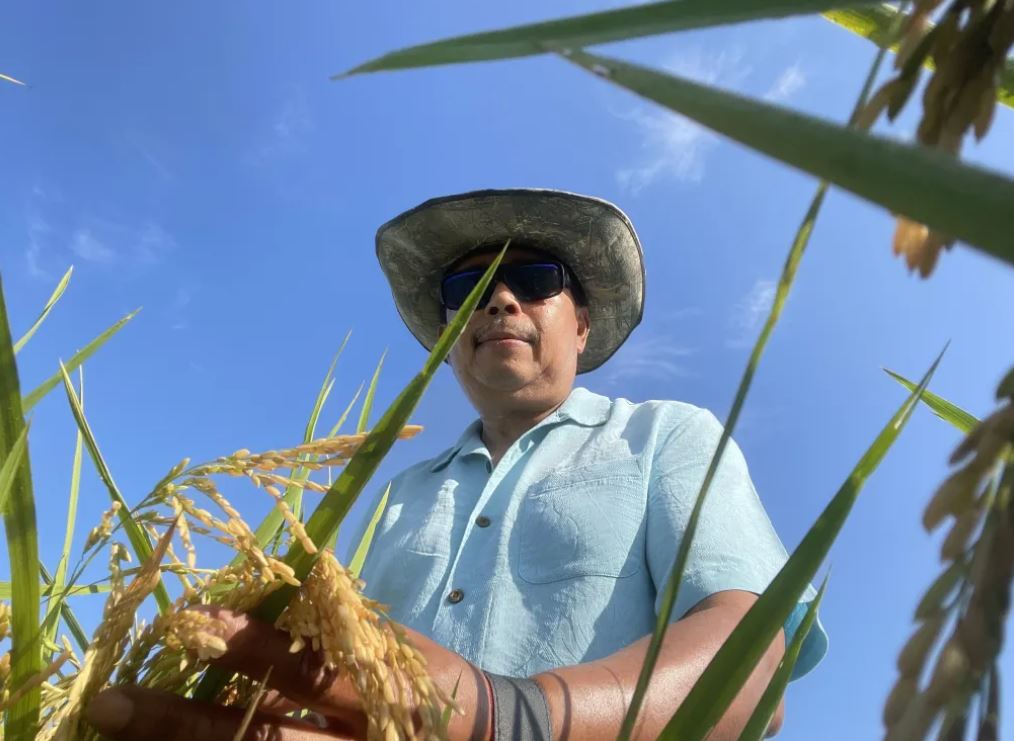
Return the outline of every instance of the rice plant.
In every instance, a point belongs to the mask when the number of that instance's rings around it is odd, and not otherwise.
[[[12,646],[0,659],[0,708],[6,738],[93,738],[81,712],[100,690],[111,685],[138,684],[254,710],[262,695],[259,681],[207,665],[225,649],[216,606],[249,613],[287,630],[295,650],[308,645],[322,653],[327,669],[350,676],[367,713],[369,738],[440,738],[455,707],[453,697],[430,681],[417,651],[360,591],[355,558],[346,568],[330,553],[339,525],[395,440],[417,433],[408,417],[463,327],[495,268],[495,261],[419,372],[369,433],[365,430],[377,374],[366,395],[356,434],[315,437],[312,430],[333,382],[328,371],[302,443],[258,454],[242,449],[205,463],[179,462],[137,502],[120,492],[83,413],[83,385],[76,389],[70,375],[133,317],[131,313],[86,345],[39,387],[23,395],[15,358],[58,301],[70,277],[69,271],[26,335],[14,342],[0,288],[0,508],[4,514],[10,565],[9,604],[0,602],[0,637]],[[681,547],[689,550],[697,515],[790,290],[828,186],[842,187],[898,215],[892,249],[925,277],[931,274],[944,250],[959,242],[1014,265],[1014,180],[957,160],[966,133],[985,137],[997,105],[1014,102],[1014,79],[1007,56],[1014,42],[1014,4],[1000,0],[954,0],[939,12],[940,0],[917,1],[913,10],[849,0],[671,0],[442,41],[398,51],[354,68],[349,74],[549,53],[822,180],[789,250],[775,303],[751,355]],[[953,459],[964,464],[932,495],[923,517],[928,530],[951,520],[942,555],[949,564],[916,609],[917,628],[898,658],[899,679],[883,711],[888,740],[923,739],[937,727],[942,738],[960,739],[973,726],[981,739],[997,738],[1000,693],[996,657],[1000,651],[1014,572],[1014,372],[999,386],[999,410],[980,423],[926,390],[940,357],[918,383],[905,381],[910,393],[848,475],[784,567],[725,643],[663,732],[662,738],[703,739],[711,731],[821,566],[860,492],[921,401],[969,433]],[[585,50],[597,43],[759,19],[821,13],[881,46],[849,122],[834,123]],[[51,577],[38,550],[27,414],[40,399],[62,384],[79,433],[76,471],[86,449],[109,494],[110,504],[73,566],[63,558]],[[932,69],[916,144],[902,144],[867,133],[879,116],[899,114],[926,68]],[[743,736],[763,738],[819,602],[818,596]],[[630,737],[682,576],[677,556],[647,659],[620,736]],[[272,514],[254,528],[221,493],[221,477],[244,480],[274,503]],[[74,615],[69,597],[88,588],[109,592],[101,623],[89,639]],[[221,542],[235,553],[225,566],[200,563],[201,542]],[[78,584],[87,565],[102,554],[108,562],[109,579],[97,585]],[[897,50],[895,75],[874,91],[880,60],[887,49]],[[302,493],[308,489],[323,495],[307,516]]]
[[[62,560],[59,589],[49,590],[46,617],[42,618],[39,581],[40,565],[28,453],[28,434],[5,303],[0,284],[0,368],[3,462],[0,466],[0,507],[4,512],[11,567],[10,603],[0,607],[0,640],[11,638],[12,649],[0,659],[0,707],[7,739],[86,739],[98,737],[82,718],[85,707],[106,686],[134,684],[252,708],[260,688],[250,679],[208,669],[206,661],[224,653],[223,624],[211,607],[253,613],[289,632],[294,652],[308,645],[321,653],[324,668],[350,677],[368,714],[367,736],[372,739],[443,738],[454,699],[429,680],[424,660],[395,625],[384,618],[382,607],[360,595],[362,584],[321,545],[331,543],[344,516],[396,439],[413,436],[420,428],[407,424],[408,417],[461,331],[499,263],[501,253],[438,342],[422,370],[370,431],[308,440],[294,447],[257,453],[242,449],[203,464],[180,461],[132,508],[126,503],[103,459],[65,365],[59,371],[75,421],[110,496],[111,505],[87,537],[78,563],[67,577]],[[77,623],[65,601],[88,564],[104,549],[109,561],[108,595],[99,627],[76,651],[67,637],[48,639],[61,617],[68,626]],[[242,478],[273,499],[274,510],[259,528],[252,528],[219,489],[217,477]],[[199,566],[196,545],[203,540],[225,544],[237,554],[225,567]],[[305,522],[293,511],[291,494],[308,490],[324,495]],[[331,386],[330,369],[308,425],[308,439]],[[66,287],[63,281],[39,318],[17,347],[22,348]],[[310,478],[310,473],[341,467],[343,471],[329,486]],[[138,622],[138,612],[151,596],[158,610],[151,623]],[[173,600],[164,581],[171,575],[178,582]],[[111,333],[85,349],[94,352]],[[364,428],[369,405],[359,424]]]

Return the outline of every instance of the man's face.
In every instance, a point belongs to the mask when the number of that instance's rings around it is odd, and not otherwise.
[[[497,283],[487,307],[475,311],[461,338],[450,353],[450,361],[456,375],[470,397],[519,393],[535,398],[569,389],[576,374],[577,358],[585,348],[589,329],[587,308],[577,306],[569,289],[547,299],[524,302],[519,300],[503,281]],[[545,261],[545,255],[520,248],[509,250],[503,260],[504,264]],[[455,265],[454,271],[488,267],[495,254],[477,254]]]

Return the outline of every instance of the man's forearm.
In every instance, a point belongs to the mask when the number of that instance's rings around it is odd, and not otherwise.
[[[554,739],[614,739],[630,702],[650,639],[646,637],[614,654],[594,662],[552,670],[533,677],[545,691],[550,712]],[[657,737],[726,638],[755,599],[755,595],[739,592],[726,592],[704,601],[686,617],[669,627],[640,714],[635,737],[652,740]],[[773,674],[784,651],[784,636],[780,633],[709,738],[718,741],[737,738]],[[782,720],[780,711],[771,725],[776,729]]]

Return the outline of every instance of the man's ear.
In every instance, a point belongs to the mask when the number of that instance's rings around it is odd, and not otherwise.
[[[590,331],[590,313],[588,308],[584,306],[578,306],[577,311],[578,332],[577,345],[578,353],[583,352],[587,342]]]

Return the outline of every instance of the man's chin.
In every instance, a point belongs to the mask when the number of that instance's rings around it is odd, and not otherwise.
[[[522,390],[529,384],[536,375],[528,368],[522,367],[516,363],[482,363],[476,370],[475,377],[485,387],[501,392],[510,393]]]

